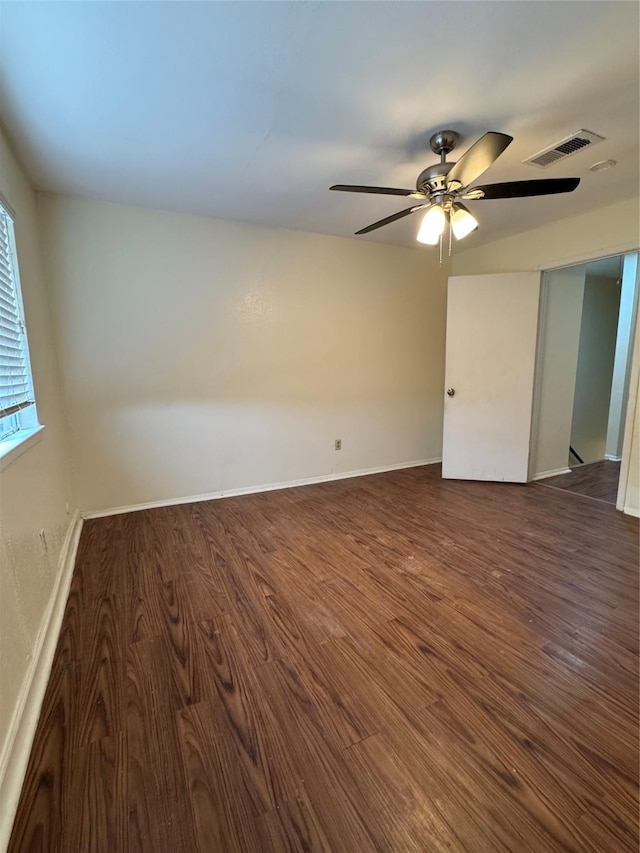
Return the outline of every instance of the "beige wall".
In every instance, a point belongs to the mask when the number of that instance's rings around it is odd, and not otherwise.
[[[633,198],[579,216],[559,220],[538,228],[461,252],[456,251],[452,258],[453,275],[484,273],[548,269],[568,263],[623,253],[638,248],[640,241],[640,199]],[[500,204],[499,200],[486,204]]]
[[[9,463],[0,473],[0,747],[2,757],[0,776],[5,770],[20,696],[26,685],[30,666],[45,614],[57,577],[60,552],[70,519],[66,504],[73,512],[74,506],[69,483],[66,428],[61,405],[61,394],[39,246],[35,196],[0,133],[0,192],[16,212],[15,230],[26,321],[40,422],[46,425],[39,441]],[[44,529],[48,543],[48,554],[43,554],[38,533]],[[0,801],[0,814],[9,807]]]
[[[81,508],[94,510],[289,481],[440,457],[441,449],[446,273],[438,268],[435,253],[191,216],[54,196],[41,197],[41,215],[72,434]],[[333,450],[336,438],[342,438],[343,450]]]
[[[620,297],[620,285],[619,280],[587,275],[585,281],[575,386],[571,435],[571,444],[586,464],[605,459],[608,426]]]
[[[537,356],[534,415],[530,472],[531,478],[541,478],[567,470],[573,410],[585,276],[585,266],[579,266],[550,271],[544,275],[542,290],[541,317]]]

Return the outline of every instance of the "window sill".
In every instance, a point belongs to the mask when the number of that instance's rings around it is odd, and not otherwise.
[[[32,446],[40,441],[45,426],[40,425],[34,428],[21,430],[8,438],[0,442],[0,471],[6,469],[15,459]]]

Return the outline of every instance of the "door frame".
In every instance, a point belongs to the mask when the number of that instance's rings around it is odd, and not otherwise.
[[[635,416],[639,391],[640,373],[640,343],[638,331],[640,327],[639,321],[640,309],[640,298],[638,298],[635,315],[632,320],[632,325],[630,333],[630,345],[632,349],[631,367],[623,436],[623,443],[620,472],[616,505],[616,509],[624,512],[626,502],[628,481],[632,451],[632,443],[635,424]],[[636,288],[640,288],[640,255],[636,274]]]
[[[623,437],[623,446],[616,509],[625,512],[626,497],[632,446],[632,440],[640,376],[640,335],[638,334],[640,326],[640,298],[632,321],[631,334],[632,359],[631,371]],[[540,346],[546,296],[546,288],[545,273],[562,268],[576,266],[591,262],[636,252],[640,254],[640,244],[636,242],[606,249],[598,249],[566,258],[558,259],[552,263],[548,261],[534,268],[542,273],[539,308],[537,350]],[[532,439],[538,423],[539,386],[540,378],[538,351],[536,351],[532,420]],[[532,459],[530,455],[529,464],[528,479],[532,480]],[[640,279],[640,261],[637,270],[637,275]]]

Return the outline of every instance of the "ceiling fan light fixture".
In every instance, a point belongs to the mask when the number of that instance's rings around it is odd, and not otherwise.
[[[444,231],[446,223],[446,216],[444,210],[441,205],[432,205],[427,211],[423,219],[417,235],[417,241],[428,245],[436,245]]]
[[[457,240],[461,240],[473,231],[478,228],[478,222],[468,209],[460,203],[453,204],[453,212],[451,218],[451,225],[454,235]]]

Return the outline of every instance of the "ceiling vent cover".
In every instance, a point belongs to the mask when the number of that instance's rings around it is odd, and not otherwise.
[[[585,148],[590,147],[604,140],[605,138],[587,130],[582,129],[553,145],[542,150],[536,154],[522,161],[524,163],[544,168]]]

